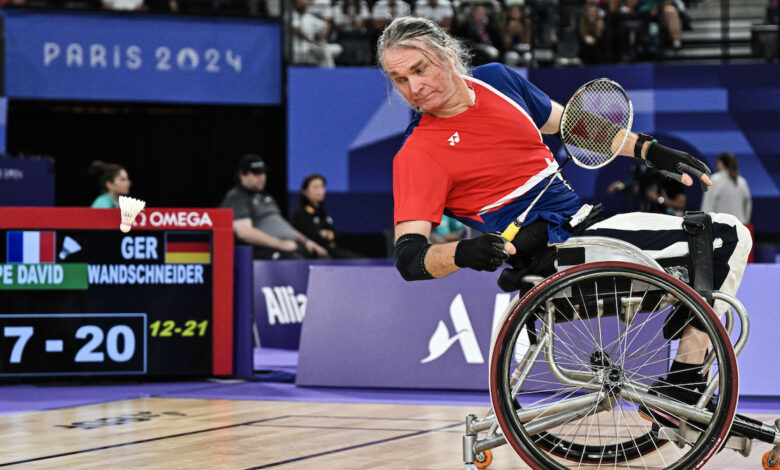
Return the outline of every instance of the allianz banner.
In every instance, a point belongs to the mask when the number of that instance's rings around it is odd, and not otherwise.
[[[365,267],[313,266],[309,277],[307,312],[301,336],[296,384],[306,386],[365,387],[484,390],[488,388],[488,368],[490,343],[494,320],[498,321],[511,300],[511,295],[500,291],[496,283],[498,273],[492,273],[461,270],[442,279],[416,282],[404,282],[393,266]]]
[[[279,260],[267,261],[259,260],[253,262],[253,315],[259,337],[261,347],[294,350],[298,349],[302,325],[307,309],[307,291],[310,267],[323,265],[356,266],[386,264],[390,261],[374,259],[328,259],[326,260]]]
[[[281,30],[278,22],[225,19],[205,19],[86,13],[47,13],[7,10],[3,12],[5,40],[5,95],[14,98],[131,101],[195,103],[275,105],[281,103]]]
[[[510,294],[500,291],[495,282],[499,273],[480,272],[464,269],[438,280],[406,283],[392,266],[362,267],[313,266],[309,277],[307,310],[301,336],[296,384],[306,386],[360,387],[460,390],[484,390],[488,389],[491,338],[511,300]],[[640,329],[635,338],[637,344],[656,345],[658,349],[663,342],[659,333],[663,319],[660,315],[653,328]],[[544,361],[538,361],[530,372],[539,391],[539,384],[554,383],[554,379]],[[565,339],[582,335],[582,327],[574,324],[558,324],[555,331]],[[664,361],[659,361],[642,370],[649,375],[663,375],[666,371]]]

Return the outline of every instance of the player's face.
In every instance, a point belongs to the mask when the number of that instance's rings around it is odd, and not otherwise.
[[[126,171],[125,170],[121,170],[114,179],[114,180],[107,182],[106,186],[109,191],[118,195],[126,195],[129,193],[131,182]]]
[[[395,86],[409,103],[428,113],[435,115],[454,101],[456,96],[456,82],[459,78],[450,62],[441,61],[435,53],[427,48],[423,43],[417,42],[420,49],[394,48],[385,51],[383,59],[385,70]]]

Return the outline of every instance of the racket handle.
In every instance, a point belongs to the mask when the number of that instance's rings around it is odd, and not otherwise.
[[[513,222],[503,231],[501,235],[507,242],[511,242],[515,237],[519,231],[521,227],[517,222]]]

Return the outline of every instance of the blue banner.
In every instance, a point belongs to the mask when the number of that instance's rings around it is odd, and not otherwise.
[[[225,19],[204,19],[81,13],[45,13],[10,10],[3,12],[5,33],[5,91],[8,98],[53,99],[275,105],[281,103],[281,30],[278,22]]]
[[[55,200],[55,177],[52,159],[32,159],[6,158],[0,157],[0,206],[54,206]]]

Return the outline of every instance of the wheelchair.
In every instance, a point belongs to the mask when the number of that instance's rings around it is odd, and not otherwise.
[[[559,263],[556,273],[546,278],[527,276],[523,279],[534,287],[511,301],[494,336],[490,356],[490,392],[492,408],[483,419],[469,413],[463,438],[463,460],[467,470],[487,468],[492,460],[491,449],[508,443],[532,469],[602,468],[635,468],[698,469],[725,447],[749,456],[754,438],[776,446],[763,456],[763,468],[779,468],[780,420],[770,425],[736,414],[738,395],[737,357],[748,340],[749,322],[745,308],[734,296],[715,291],[711,297],[729,306],[722,320],[702,296],[685,283],[664,271],[657,261],[629,243],[611,238],[580,236],[556,245]],[[649,390],[654,381],[666,375],[679,342],[665,339],[662,332],[666,316],[678,309],[687,309],[689,322],[697,321],[697,328],[707,334],[709,343],[699,372],[706,382],[700,399],[693,406]],[[639,415],[640,406],[674,416],[677,426],[667,427]],[[578,250],[586,262],[568,267],[561,265],[563,250]],[[739,332],[733,344],[731,337],[738,320]]]

